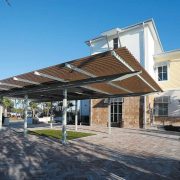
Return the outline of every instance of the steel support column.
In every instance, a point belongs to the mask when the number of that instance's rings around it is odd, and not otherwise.
[[[108,102],[109,100],[108,105],[108,133],[111,134],[111,103],[109,98]]]
[[[67,134],[66,130],[67,120],[67,89],[64,89],[63,94],[64,98],[63,96],[63,115],[62,130],[62,144],[66,144],[67,142],[66,138]]]
[[[24,137],[27,137],[27,116],[28,112],[27,114],[28,108],[28,97],[29,96],[25,95],[24,100]]]
[[[147,104],[146,101],[147,99],[145,95],[144,97],[144,101],[143,114],[143,128],[146,129],[146,118],[147,120],[146,111],[147,111],[146,108]]]
[[[0,131],[2,128],[2,120],[3,108],[2,104],[0,104]]]
[[[53,119],[53,115],[52,102],[51,103],[51,107],[50,120],[50,126],[51,130],[53,127],[52,123]]]
[[[75,131],[77,131],[78,127],[78,113],[77,100],[75,100]]]

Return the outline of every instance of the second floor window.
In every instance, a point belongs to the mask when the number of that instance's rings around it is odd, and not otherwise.
[[[116,49],[118,48],[118,38],[114,38],[113,41],[113,48]]]
[[[158,81],[163,81],[168,80],[168,75],[167,68],[167,64],[166,66],[162,66],[158,67]]]

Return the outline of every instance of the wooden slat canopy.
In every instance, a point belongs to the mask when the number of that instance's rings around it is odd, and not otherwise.
[[[42,101],[52,101],[61,100],[63,97],[62,93],[63,89],[67,88],[68,92],[68,100],[85,99],[92,99],[96,98],[130,96],[134,96],[143,95],[149,93],[162,91],[158,85],[145,70],[133,56],[126,47],[123,47],[118,49],[94,55],[64,63],[27,73],[1,80],[0,83],[0,96],[5,96],[9,97],[22,98],[26,95],[31,99]]]

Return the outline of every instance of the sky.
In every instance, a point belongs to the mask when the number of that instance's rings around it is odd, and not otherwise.
[[[152,18],[154,19],[163,47],[165,51],[169,50],[180,49],[180,11],[179,13],[180,4],[180,0],[96,0],[9,0],[11,6],[6,5],[5,0],[0,0],[0,79],[2,79],[41,68],[86,56],[90,54],[89,48],[84,42],[89,39],[96,37],[102,32],[117,27],[122,28]]]

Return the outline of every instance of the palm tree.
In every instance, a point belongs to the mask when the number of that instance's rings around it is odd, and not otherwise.
[[[4,109],[4,116],[7,117],[7,109],[9,108],[13,108],[14,106],[14,104],[12,100],[8,98],[4,97],[0,100],[2,105],[3,105]]]
[[[30,104],[29,105],[32,111],[32,116],[34,119],[36,108],[37,110],[38,104],[34,102],[30,102]]]
[[[44,105],[45,110],[47,117],[49,114],[49,112],[51,108],[51,102],[45,102]]]

